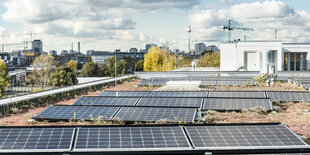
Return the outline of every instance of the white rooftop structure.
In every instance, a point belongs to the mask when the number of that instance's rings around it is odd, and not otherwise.
[[[282,41],[275,40],[271,41],[241,41],[230,43],[224,43],[220,45],[221,56],[220,71],[235,71],[240,68],[244,68],[249,71],[255,71],[268,72],[274,67],[275,71],[308,71],[310,68],[310,57],[308,53],[310,52],[310,43],[283,43]]]

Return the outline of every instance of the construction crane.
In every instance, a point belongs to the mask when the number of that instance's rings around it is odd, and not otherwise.
[[[229,19],[227,23],[227,25],[222,26],[221,29],[223,31],[227,31],[227,41],[230,42],[231,42],[231,31],[234,30],[239,30],[248,31],[248,30],[252,31],[255,29],[251,28],[243,27],[242,25],[230,19]]]

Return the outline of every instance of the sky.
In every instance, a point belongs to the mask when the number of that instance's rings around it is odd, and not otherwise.
[[[30,37],[29,33],[32,32],[32,38],[43,40],[43,51],[57,50],[59,54],[61,50],[70,50],[72,41],[74,46],[74,50],[77,50],[77,41],[81,42],[81,50],[84,54],[88,50],[107,50],[112,51],[119,49],[126,51],[133,47],[140,49],[144,49],[146,43],[155,43],[158,45],[168,44],[171,49],[176,48],[187,51],[188,47],[188,25],[191,25],[192,30],[191,35],[191,48],[194,48],[194,44],[198,42],[203,42],[209,45],[214,44],[218,44],[223,41],[227,41],[227,33],[221,31],[221,26],[226,25],[229,18],[239,25],[255,29],[252,31],[242,31],[236,30],[232,31],[232,39],[239,39],[243,40],[245,35],[248,40],[272,40],[274,37],[274,30],[278,31],[278,39],[284,42],[310,42],[310,0],[193,0],[55,0],[51,1],[43,0],[0,0],[0,44],[11,44],[20,43],[20,45],[5,45],[4,48],[7,53],[15,49],[23,49],[23,41],[30,41]]]

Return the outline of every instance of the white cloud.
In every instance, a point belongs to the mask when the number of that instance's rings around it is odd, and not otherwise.
[[[300,10],[296,10],[290,7],[283,2],[279,1],[255,1],[257,2],[236,4],[231,6],[227,9],[211,10],[202,10],[195,12],[191,15],[191,21],[193,29],[193,38],[197,38],[201,40],[206,39],[213,39],[226,40],[227,33],[220,31],[221,26],[226,25],[229,18],[238,22],[244,23],[246,27],[250,27],[254,28],[254,31],[232,31],[232,39],[243,39],[243,35],[251,36],[249,38],[254,40],[273,39],[275,29],[279,30],[278,31],[278,38],[286,42],[293,41],[303,42],[310,41],[310,38],[305,36],[310,36],[310,27],[309,29],[310,21],[309,23],[310,16],[309,12]]]
[[[187,9],[199,4],[200,0],[127,0],[55,0],[51,1],[39,0],[6,0],[0,4],[2,5],[8,10],[0,16],[6,21],[11,22],[16,22],[22,24],[25,31],[35,33],[34,38],[38,38],[42,37],[49,46],[58,42],[60,45],[56,47],[63,47],[61,42],[73,40],[71,38],[80,38],[79,40],[95,44],[94,39],[98,39],[102,42],[110,43],[114,41],[118,42],[117,46],[121,46],[125,47],[126,43],[130,43],[130,46],[135,46],[131,43],[141,44],[143,46],[144,42],[150,40],[148,35],[141,32],[136,32],[136,21],[130,18],[130,14],[156,12],[173,8]],[[95,45],[93,49],[99,49],[99,46]],[[60,37],[64,38],[59,41]],[[108,44],[111,48],[113,45]],[[62,48],[58,48],[59,51]],[[55,39],[52,38],[53,35]]]

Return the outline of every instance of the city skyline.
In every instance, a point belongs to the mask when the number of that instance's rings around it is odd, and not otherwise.
[[[188,36],[187,29],[189,23],[192,28],[191,38],[192,50],[196,42],[203,42],[203,40],[213,40],[224,41],[227,37],[227,33],[221,31],[220,27],[226,24],[227,20],[231,19],[254,29],[254,31],[236,31],[232,33],[232,39],[243,39],[245,34],[249,40],[272,40],[274,37],[274,30],[278,30],[278,39],[287,42],[310,42],[310,23],[309,0],[292,1],[288,0],[279,1],[241,0],[219,0],[215,1],[207,0],[194,0],[190,1],[184,0],[168,0],[156,1],[132,0],[94,1],[78,0],[73,2],[65,0],[59,0],[50,2],[46,1],[30,0],[0,0],[0,44],[21,43],[26,40],[30,41],[30,37],[27,33],[33,33],[33,39],[39,39],[43,41],[43,47],[44,51],[55,50],[59,52],[64,49],[71,50],[71,42],[74,42],[74,50],[77,50],[77,42],[81,42],[81,50],[84,54],[89,49],[114,51],[115,49],[128,50],[133,47],[140,49],[145,49],[145,44],[154,42],[159,45],[168,42],[170,47],[187,51],[188,42]],[[10,51],[13,49],[21,49],[21,47],[11,46],[6,46],[5,51]],[[206,42],[207,45],[216,43],[210,43]]]

